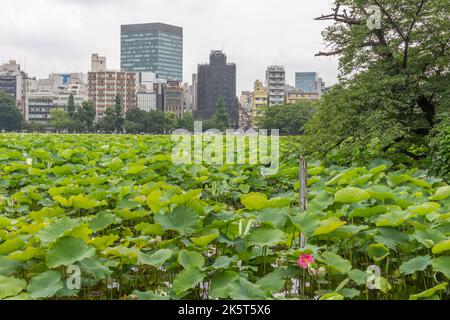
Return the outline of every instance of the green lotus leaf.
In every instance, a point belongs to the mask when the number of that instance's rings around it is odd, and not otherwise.
[[[36,235],[42,242],[47,243],[51,243],[58,239],[62,237],[68,232],[81,225],[82,225],[82,221],[79,219],[72,219],[68,217],[64,217],[54,221],[49,225],[43,229],[39,231]]]
[[[434,273],[435,272],[440,272],[444,274],[447,278],[448,279],[450,279],[450,256],[444,256],[437,258],[433,259],[432,265]]]
[[[124,220],[127,221],[131,220],[135,220],[140,219],[149,215],[149,213],[148,212],[143,210],[139,211],[132,211],[129,209],[123,209],[117,211],[117,216],[118,216]]]
[[[320,222],[320,223],[319,227],[314,231],[313,236],[318,236],[325,235],[329,234],[338,229],[344,225],[345,225],[345,222],[335,217],[331,218]]]
[[[231,257],[223,256],[218,256],[215,261],[210,267],[212,269],[216,269],[214,270],[221,269],[228,269],[233,262],[238,262],[238,258],[235,256]]]
[[[194,199],[198,199],[200,198],[203,191],[202,189],[198,189],[194,190],[189,190],[189,191],[182,194],[171,197],[170,202],[171,203],[177,204],[180,205],[186,204],[192,200]]]
[[[426,215],[430,213],[434,212],[440,209],[441,207],[442,206],[438,203],[434,202],[428,202],[418,206],[410,207],[408,210],[414,214],[419,215]]]
[[[368,256],[372,259],[377,262],[384,260],[390,253],[388,248],[385,245],[381,244],[373,244],[368,247],[367,252]]]
[[[150,265],[158,269],[162,267],[166,261],[170,259],[173,255],[173,251],[169,249],[161,249],[150,255],[142,254],[138,255],[139,264]]]
[[[438,291],[445,291],[447,287],[448,283],[444,282],[436,286],[421,293],[415,295],[411,295],[409,299],[410,300],[414,300],[430,298],[434,296]]]
[[[155,235],[160,236],[164,235],[164,229],[162,225],[158,224],[141,223],[137,225],[136,224],[135,230],[141,232],[141,234],[150,235]]]
[[[108,212],[100,212],[96,217],[89,222],[89,227],[94,233],[105,229],[114,223],[116,219],[116,215],[112,213]]]
[[[450,186],[443,186],[445,187],[438,188],[435,192],[433,196],[429,198],[429,200],[434,201],[441,201],[445,200],[450,197]]]
[[[180,235],[184,236],[189,235],[197,231],[199,223],[199,215],[193,210],[184,206],[178,206],[170,213],[162,215],[157,215],[155,218],[155,222],[163,226],[165,230],[172,230],[177,231]]]
[[[178,263],[186,269],[191,268],[197,268],[201,269],[204,265],[205,264],[205,260],[203,256],[199,253],[194,251],[181,250],[179,253],[178,258]]]
[[[434,246],[442,241],[446,241],[447,237],[437,230],[432,229],[429,229],[425,230],[419,230],[415,232],[412,236],[414,238],[420,243],[424,245],[425,247],[429,248],[433,248]]]
[[[341,274],[347,274],[352,268],[352,264],[351,262],[332,252],[327,251],[322,254],[322,261],[329,266],[332,271]]]
[[[338,293],[330,293],[322,296],[319,300],[344,300],[344,296]]]
[[[11,260],[6,257],[2,256],[0,256],[0,275],[7,276],[9,276],[17,272],[21,269],[22,264],[17,261],[15,261]]]
[[[433,247],[432,252],[435,254],[440,254],[442,253],[450,250],[450,240],[446,240],[438,243]]]
[[[5,217],[0,216],[0,230],[3,229],[4,229],[10,225],[11,225],[11,223],[10,219],[9,219]]]
[[[22,239],[18,238],[12,238],[14,239],[9,239],[4,242],[1,244],[0,245],[0,255],[6,255],[12,252],[19,250],[24,246],[25,246],[25,242]]]
[[[39,222],[46,218],[52,218],[60,216],[64,214],[64,210],[58,207],[54,208],[45,207],[38,211],[34,212],[33,212],[28,216],[34,220]]]
[[[198,285],[204,278],[205,274],[200,271],[199,269],[195,268],[188,268],[180,272],[175,278],[173,282],[173,288],[176,294],[179,295],[185,294],[188,290],[192,289]]]
[[[117,266],[117,263],[106,259],[101,259],[94,255],[77,262],[81,269],[81,270],[93,276],[94,279],[98,281],[106,279],[111,276],[113,272],[110,268]]]
[[[116,207],[116,208],[120,210],[124,209],[128,209],[131,210],[139,207],[140,205],[140,203],[136,201],[125,199],[123,199],[119,201]]]
[[[352,269],[348,274],[349,279],[353,281],[358,285],[365,285],[367,282],[367,273],[358,269]]]
[[[328,207],[333,204],[334,200],[332,194],[326,191],[322,190],[319,190],[321,191],[311,193],[310,196],[313,197],[309,202],[308,200],[308,210],[311,212],[317,212],[327,208]]]
[[[3,300],[8,301],[19,301],[30,300],[30,298],[28,294],[26,293],[21,293],[16,296],[11,297],[3,299]]]
[[[353,187],[349,187],[340,190],[336,192],[335,197],[335,202],[345,203],[349,204],[354,203],[356,203],[370,199],[371,197],[370,193],[368,191],[358,188]]]
[[[106,248],[107,247],[112,245],[116,242],[115,241],[119,239],[119,236],[117,235],[111,234],[111,235],[99,237],[94,238],[89,240],[88,243],[93,245],[93,246],[99,250],[105,250]]]
[[[386,209],[387,210],[385,206],[379,205],[381,206],[367,207],[357,208],[353,210],[349,216],[351,217],[355,217],[368,218],[374,216],[378,216],[383,214],[386,213]]]
[[[63,283],[61,280],[61,276],[59,272],[51,270],[40,274],[32,278],[29,283],[27,287],[27,291],[29,295],[32,299],[48,298],[54,296],[56,293],[58,291],[64,287]]]
[[[25,289],[27,283],[25,280],[16,278],[14,277],[8,277],[1,275],[0,276],[0,299],[3,299],[9,297],[15,296]]]
[[[133,166],[129,166],[124,172],[125,174],[134,175],[138,174],[147,169],[147,167],[143,165],[135,165]]]
[[[53,246],[48,250],[46,259],[48,268],[54,268],[58,267],[62,265],[67,266],[71,265],[78,261],[80,261],[95,254],[96,250],[92,247],[88,246],[82,239],[78,238],[69,237],[65,237],[56,241]]]
[[[351,288],[345,288],[340,291],[340,293],[346,298],[352,299],[361,295],[361,291]]]
[[[152,212],[156,213],[160,211],[161,209],[170,204],[170,202],[168,201],[161,201],[160,199],[162,195],[162,191],[160,190],[155,190],[153,191],[147,195],[146,200],[147,205],[149,206],[152,211]]]
[[[252,231],[248,237],[248,241],[249,245],[264,246],[268,246],[275,245],[281,242],[285,241],[285,235],[283,231],[274,229],[257,229],[259,230]]]
[[[390,249],[395,251],[399,245],[403,246],[407,244],[410,240],[410,236],[397,230],[393,228],[379,228],[378,230],[379,234],[373,239],[378,243],[379,243],[383,244]]]
[[[229,292],[231,299],[236,300],[260,300],[264,299],[265,295],[263,289],[259,286],[250,282],[247,279],[240,277],[237,281],[232,284]]]
[[[105,201],[100,201],[96,200],[86,197],[83,195],[78,195],[76,196],[72,196],[69,198],[69,202],[71,203],[74,208],[87,210],[99,207],[107,204],[106,203]]]
[[[311,237],[314,232],[320,224],[320,222],[319,218],[316,214],[305,212],[307,213],[300,213],[295,216],[291,217],[290,218],[292,222],[296,227],[297,229],[303,233],[306,237]]]
[[[429,265],[431,265],[432,261],[431,257],[427,255],[428,256],[420,256],[412,259],[401,264],[400,269],[399,269],[401,273],[406,274],[413,274],[418,271],[425,271]]]
[[[281,291],[285,285],[286,283],[286,279],[284,279],[283,274],[281,270],[276,270],[259,279],[259,280],[255,283],[265,290],[269,290],[272,293],[277,293]]]
[[[213,276],[211,283],[209,294],[212,298],[218,298],[225,299],[229,297],[230,293],[231,286],[238,277],[237,273],[230,271],[223,271],[225,272],[218,273]]]
[[[196,245],[200,247],[205,247],[212,243],[212,242],[218,238],[219,238],[220,234],[219,230],[216,229],[211,232],[207,234],[202,236],[196,237],[191,238],[191,241]]]
[[[376,226],[379,227],[397,227],[401,225],[411,217],[411,213],[410,213],[403,211],[395,211],[397,212],[388,213],[384,215],[379,216],[377,220],[376,221]]]
[[[280,208],[267,208],[260,211],[257,216],[258,221],[262,223],[270,226],[277,229],[281,229],[285,226],[288,219],[289,212],[289,208],[278,209]]]
[[[241,202],[245,207],[246,209],[251,210],[260,210],[268,207],[269,203],[269,200],[268,200],[266,195],[259,193],[248,193],[250,194],[243,195],[241,198]]]
[[[240,191],[244,194],[245,194],[249,193],[251,186],[247,184],[240,184],[242,185],[238,185],[240,186],[238,187]]]
[[[17,251],[12,253],[7,256],[7,259],[14,260],[22,262],[25,262],[30,260],[34,258],[38,255],[42,253],[43,250],[39,248],[33,247],[29,247],[22,251]]]
[[[108,256],[113,256],[118,257],[122,259],[123,263],[128,264],[135,264],[138,262],[138,258],[142,253],[140,250],[134,247],[129,248],[123,245],[118,245],[118,246],[107,248],[103,251],[104,254]]]

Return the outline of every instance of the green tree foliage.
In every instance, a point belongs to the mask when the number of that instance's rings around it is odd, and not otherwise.
[[[69,97],[67,107],[67,112],[70,118],[73,119],[75,118],[76,108],[74,98],[72,94]]]
[[[103,117],[98,121],[97,126],[100,131],[107,133],[112,133],[116,132],[117,126],[117,117],[114,108],[110,107],[108,108],[107,108]]]
[[[432,172],[443,177],[448,181],[450,181],[450,113],[446,113],[441,115],[438,119],[438,124],[434,127],[429,139],[429,143],[431,154],[432,165],[431,166]]]
[[[37,122],[29,121],[31,122],[26,122],[24,125],[24,129],[28,131],[29,132],[44,132],[47,126],[45,124]]]
[[[98,121],[97,126],[97,130],[107,133],[122,133],[124,129],[125,119],[124,115],[122,111],[122,107],[121,100],[119,94],[115,98],[115,102],[113,107],[107,108],[103,117],[103,118]],[[131,123],[127,123],[127,128],[130,128]]]
[[[265,129],[278,129],[282,135],[300,135],[304,133],[304,125],[312,118],[315,109],[313,103],[307,102],[305,101],[294,104],[271,106],[265,108],[261,116],[256,119],[258,128]]]
[[[23,121],[23,117],[20,111],[16,106],[16,103],[13,98],[8,95],[0,90],[0,130],[4,130],[9,131],[19,130],[22,126]]]
[[[167,112],[165,113],[164,114],[164,129],[165,133],[170,133],[177,129],[178,123],[177,115],[171,112]]]
[[[132,109],[128,110],[126,114],[126,122],[125,120],[124,128],[127,133],[132,133],[136,134],[138,133],[145,132],[146,131],[145,124],[146,118],[148,117],[148,113],[144,111],[134,108]]]
[[[194,128],[194,118],[192,113],[185,113],[182,118],[179,119],[177,129],[184,129],[193,132]]]
[[[224,97],[220,96],[217,103],[216,107],[216,111],[214,116],[213,118],[214,128],[219,130],[224,131],[230,127],[230,120],[229,115],[225,107]]]
[[[90,102],[83,102],[82,105],[77,108],[77,112],[74,116],[77,122],[79,130],[77,131],[89,132],[93,132],[94,129],[94,125],[96,114],[95,106]]]
[[[321,17],[316,20],[330,20],[335,22],[322,33],[331,51],[317,54],[324,56],[339,55],[340,81],[323,99],[314,118],[307,126],[309,152],[318,151],[321,155],[331,154],[345,162],[367,159],[397,148],[397,152],[407,153],[410,148],[419,141],[425,141],[424,137],[436,126],[436,115],[450,108],[449,94],[450,90],[449,63],[450,59],[450,35],[448,31],[450,27],[450,1],[411,0],[335,0],[332,13]],[[379,6],[382,15],[381,29],[368,28],[367,22],[371,15],[369,7],[374,4]]]
[[[148,112],[137,109],[131,109],[127,111],[126,116],[125,129],[127,133],[144,133],[159,134],[170,133],[174,130],[179,128],[179,121],[174,113],[165,113],[158,111],[153,111]]]
[[[122,111],[121,100],[119,95],[118,94],[115,98],[114,110],[115,114],[115,128],[117,132],[121,132],[123,131],[123,127],[125,120]]]
[[[66,111],[63,109],[55,109],[50,112],[50,124],[53,128],[59,132],[66,130],[71,127],[72,127],[74,122],[70,118]]]

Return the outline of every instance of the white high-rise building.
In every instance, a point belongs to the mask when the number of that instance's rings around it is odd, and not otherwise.
[[[269,106],[272,105],[280,105],[285,103],[285,70],[283,66],[273,65],[275,66],[269,66],[266,72],[266,85],[268,93],[268,102]]]

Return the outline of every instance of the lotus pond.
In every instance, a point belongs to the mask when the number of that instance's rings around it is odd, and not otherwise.
[[[299,165],[292,138],[282,138],[281,168],[275,176],[261,176],[259,166],[241,165],[237,166],[175,165],[171,162],[171,137],[158,136],[41,135],[0,134],[0,299],[319,299],[326,300],[359,299],[450,299],[447,283],[450,277],[450,186],[420,170],[391,164],[387,161],[375,160],[366,167],[343,167],[324,165],[320,161],[308,160],[308,204],[306,213],[299,210]]]

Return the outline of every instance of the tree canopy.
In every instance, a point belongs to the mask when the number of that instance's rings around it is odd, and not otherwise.
[[[264,108],[262,113],[256,120],[256,124],[258,128],[270,130],[271,129],[279,129],[281,135],[300,135],[304,133],[304,125],[312,118],[315,109],[313,103],[304,101],[294,104],[268,106]]]
[[[396,151],[419,157],[424,154],[412,154],[411,149],[418,150],[415,146],[425,141],[425,136],[432,132],[437,123],[437,116],[450,109],[450,79],[449,72],[450,50],[450,1],[443,0],[335,0],[331,12],[316,19],[334,22],[323,33],[329,51],[319,52],[317,56],[328,56],[335,55],[339,57],[340,82],[323,98],[317,113],[306,129],[309,139],[310,152],[317,151],[325,155],[332,150],[348,162],[374,156],[376,152],[383,153],[397,147]],[[376,5],[375,10],[379,10],[381,15],[380,28],[370,26],[367,22],[372,19],[371,5]]]
[[[17,108],[16,103],[12,97],[0,90],[0,130],[13,131],[21,129],[23,121],[23,117],[19,109]]]

